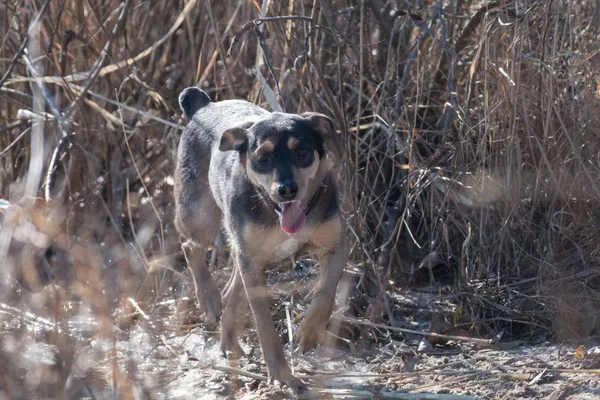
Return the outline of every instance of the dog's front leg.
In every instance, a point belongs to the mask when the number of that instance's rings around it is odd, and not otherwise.
[[[266,362],[270,381],[278,381],[290,387],[296,393],[301,393],[306,390],[306,386],[298,379],[294,377],[285,359],[281,339],[275,330],[269,304],[268,290],[266,278],[263,265],[238,254],[236,255],[246,293],[249,301],[252,313],[254,317],[264,358]]]
[[[326,327],[333,310],[337,288],[347,261],[347,248],[343,232],[343,223],[341,223],[341,227],[339,231],[339,239],[332,248],[328,247],[319,249],[317,251],[320,264],[321,276],[315,296],[310,306],[298,331],[299,351],[303,353],[311,349],[324,341]]]

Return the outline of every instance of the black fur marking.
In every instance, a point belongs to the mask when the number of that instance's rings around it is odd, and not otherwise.
[[[338,189],[332,174],[328,174],[322,183],[321,186],[317,192],[309,202],[305,211],[307,215],[307,219],[309,223],[321,223],[329,220],[339,214],[339,198]]]

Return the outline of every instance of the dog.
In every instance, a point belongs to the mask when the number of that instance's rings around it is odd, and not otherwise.
[[[180,235],[193,244],[193,255],[186,257],[193,276],[197,298],[209,321],[220,321],[220,349],[224,356],[234,359],[243,354],[237,338],[236,325],[236,307],[245,291],[254,318],[270,381],[287,385],[298,394],[306,390],[305,385],[293,375],[285,359],[281,340],[275,329],[269,306],[265,268],[303,251],[311,251],[319,257],[321,276],[315,296],[297,332],[299,348],[303,353],[324,340],[326,326],[334,306],[337,287],[346,264],[345,222],[340,210],[338,189],[333,171],[340,154],[333,122],[325,115],[312,112],[297,114],[270,112],[252,103],[241,100],[212,101],[205,92],[195,87],[182,90],[179,99],[180,106],[188,121],[179,143],[175,180],[175,224]],[[235,269],[224,291],[223,300],[206,264],[205,250],[213,244],[221,228],[229,242]]]

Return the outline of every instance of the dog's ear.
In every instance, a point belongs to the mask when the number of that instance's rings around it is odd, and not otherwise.
[[[237,127],[231,128],[223,132],[220,143],[219,148],[220,151],[229,151],[233,150],[240,151],[244,150],[247,144],[248,138],[248,131],[260,118],[255,116],[246,121]]]
[[[196,87],[188,87],[181,92],[179,96],[179,104],[187,119],[191,120],[196,112],[201,108],[212,102],[211,101],[210,98],[205,92],[200,89]]]
[[[236,127],[227,130],[223,132],[220,143],[219,148],[220,151],[229,151],[233,150],[240,151],[244,148],[247,142],[247,129],[240,127]]]
[[[339,141],[335,129],[333,121],[328,117],[322,114],[314,112],[307,112],[302,114],[302,115],[319,135],[323,142],[326,152],[332,156],[335,162],[339,165],[342,159],[342,151],[343,147]]]

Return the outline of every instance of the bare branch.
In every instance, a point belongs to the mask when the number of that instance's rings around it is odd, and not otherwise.
[[[130,0],[125,0],[121,12],[109,38],[104,47],[99,58],[96,61],[90,72],[89,76],[78,95],[72,102],[63,116],[68,121],[78,104],[85,95],[94,82],[98,75],[110,48],[115,40],[120,29],[124,23],[130,3]]]

